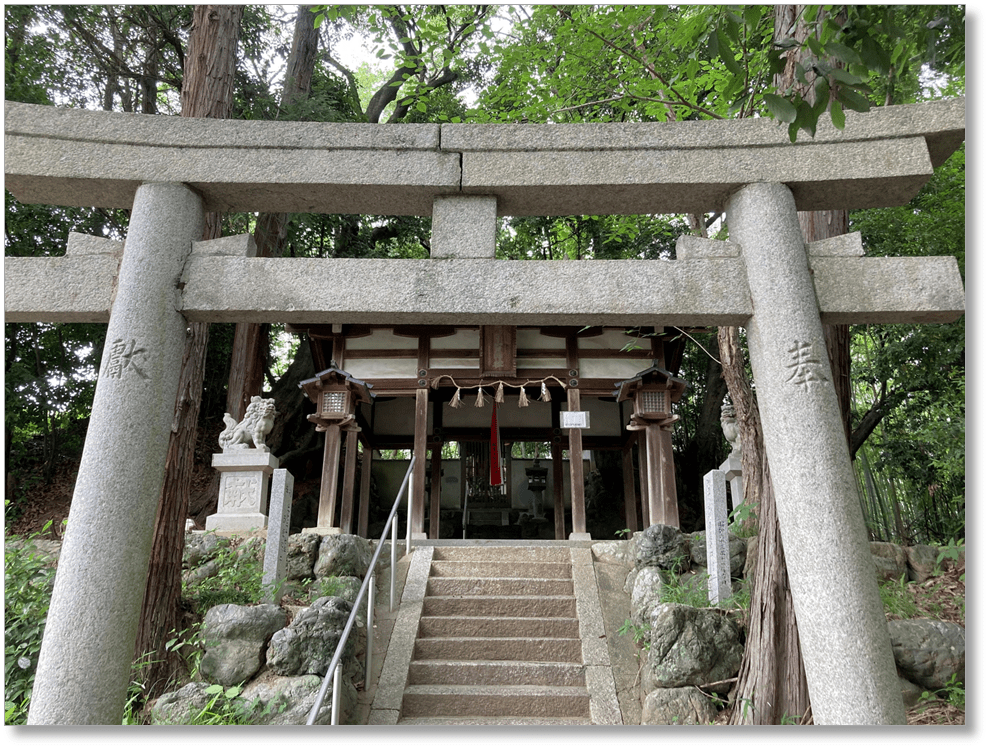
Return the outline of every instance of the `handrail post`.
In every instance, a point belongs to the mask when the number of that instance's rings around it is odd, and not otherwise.
[[[412,513],[414,488],[413,483],[410,479],[408,486],[407,521],[407,527],[405,553],[407,554],[411,553],[412,546],[411,542],[412,536],[411,528],[412,524]]]
[[[395,608],[396,580],[397,548],[398,537],[397,534],[397,522],[393,520],[391,527],[392,534],[391,545],[390,594],[389,612],[393,612]]]
[[[365,691],[369,686],[371,676],[373,644],[374,640],[374,616],[376,573],[372,571],[368,590],[367,603],[367,626],[365,656],[365,673],[364,677]]]
[[[338,663],[333,673],[332,703],[331,706],[331,725],[339,725],[339,715],[340,709],[339,705],[340,701],[339,697],[340,693],[340,680],[342,673],[342,663]]]

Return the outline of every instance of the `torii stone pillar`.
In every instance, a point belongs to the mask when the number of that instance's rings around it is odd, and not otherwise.
[[[106,338],[91,418],[65,533],[34,684],[28,724],[120,724],[125,703],[147,573],[182,360],[187,324],[178,310],[178,282],[193,242],[202,236],[204,214],[200,196],[182,184],[148,182],[137,189]]]
[[[740,188],[729,200],[727,212],[731,241],[741,246],[754,311],[746,327],[752,368],[758,391],[767,453],[815,724],[905,724],[905,713],[888,632],[829,365],[815,288],[792,194],[783,184],[759,183]]]

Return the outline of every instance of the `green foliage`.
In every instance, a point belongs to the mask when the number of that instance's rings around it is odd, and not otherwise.
[[[4,542],[5,572],[4,588],[5,608],[4,622],[5,626],[5,724],[25,724],[55,575],[55,564],[31,545],[50,529],[47,525],[42,532],[24,539],[5,534]]]
[[[217,566],[217,574],[200,580],[185,583],[183,587],[183,598],[193,611],[201,617],[212,607],[223,604],[251,605],[260,601],[264,592],[262,583],[263,571],[263,561],[250,543],[227,538],[219,538],[215,549],[204,562],[213,561]]]
[[[651,644],[650,635],[651,628],[649,624],[636,625],[630,619],[626,619],[625,623],[620,627],[617,633],[621,636],[631,635],[634,641],[639,648],[648,652]]]
[[[856,461],[867,521],[874,538],[909,543],[942,543],[964,536],[965,505],[965,317],[952,324],[852,326],[852,377],[853,423],[864,424],[877,415],[883,420],[858,450]],[[907,206],[852,212],[850,229],[861,231],[868,256],[954,255],[964,280],[965,266],[965,152],[963,147],[938,168],[929,182]]]
[[[885,611],[895,618],[908,619],[916,616],[919,611],[904,575],[897,580],[884,581],[879,587],[880,595]]]
[[[920,697],[920,702],[934,702],[941,700],[948,702],[952,706],[961,710],[965,710],[965,687],[958,679],[956,674],[952,674],[944,688],[932,692],[925,690]]]
[[[742,538],[754,537],[758,535],[757,515],[749,503],[743,503],[740,506],[733,508],[729,514],[729,520],[730,532],[737,537]]]

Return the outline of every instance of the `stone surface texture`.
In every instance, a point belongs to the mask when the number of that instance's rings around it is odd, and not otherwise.
[[[728,533],[728,543],[731,577],[737,579],[743,577],[748,553],[748,539],[740,538]],[[707,568],[707,544],[705,531],[698,531],[688,535],[691,560],[695,566]]]
[[[896,663],[903,675],[912,682],[931,690],[943,689],[953,677],[957,684],[964,687],[966,680],[966,643],[965,628],[951,622],[932,620],[894,620],[887,623]]]
[[[135,199],[95,396],[37,669],[28,723],[119,724],[123,711],[137,631],[168,442],[170,436],[187,324],[176,308],[176,282],[193,243],[202,233],[203,212],[199,197],[186,186],[174,184],[149,184],[141,186]],[[118,621],[118,626],[106,627],[108,620]]]
[[[438,196],[434,202],[430,248],[430,257],[435,259],[450,258],[494,258],[497,229],[497,198],[486,196]]]
[[[369,540],[351,534],[335,534],[322,537],[317,559],[312,570],[316,577],[339,576],[353,576],[363,579],[370,565],[373,554],[373,549]]]
[[[635,551],[636,555],[635,562],[637,568],[654,567],[681,572],[686,571],[690,565],[690,549],[688,539],[676,527],[660,524],[654,524],[634,536]]]
[[[650,646],[646,668],[643,675],[643,686],[647,690],[709,684],[726,680],[735,676],[740,666],[744,647],[740,641],[740,629],[727,615],[716,609],[699,609],[679,604],[665,603],[656,607],[651,614]]]
[[[256,606],[244,606],[233,604],[223,604],[210,608],[204,617],[201,635],[204,647],[204,652],[200,667],[203,675],[212,682],[228,686],[240,684],[256,674],[264,664],[264,650],[271,636],[284,627],[287,619],[286,613],[278,606],[273,604],[263,604]]]
[[[272,476],[268,531],[266,537],[262,583],[271,602],[276,603],[281,599],[282,589],[288,573],[288,543],[294,482],[294,477],[285,469],[275,469]]]
[[[301,533],[290,535],[288,545],[287,576],[289,580],[301,580],[313,578],[313,568],[318,554],[321,538],[317,533]]]
[[[641,725],[703,725],[711,723],[717,716],[717,709],[709,697],[696,687],[679,687],[677,688],[662,688],[651,691],[643,701]]]
[[[640,214],[721,210],[733,189],[757,180],[790,184],[801,210],[865,207],[907,202],[964,137],[964,98],[918,105],[886,107],[849,118],[842,132],[825,123],[813,139],[802,136],[791,145],[784,130],[771,120],[557,125],[366,125],[346,123],[227,121],[205,123],[187,118],[96,112],[5,102],[5,155],[8,188],[23,202],[56,202],[73,205],[129,208],[135,187],[143,181],[184,181],[200,191],[209,210],[431,215],[434,196],[461,193],[497,195],[500,215]]]
[[[274,633],[269,642],[266,656],[268,665],[275,674],[283,676],[310,674],[325,676],[352,609],[351,604],[339,597],[327,596],[318,599],[297,614],[289,626]],[[358,622],[351,631],[343,656],[344,673],[351,678],[360,670],[355,658],[363,631]]]
[[[753,303],[753,315],[746,327],[754,380],[759,392],[767,455],[773,477],[781,535],[786,555],[810,696],[816,724],[902,724],[906,720],[876,578],[826,352],[820,314],[794,200],[786,185],[752,184],[734,193],[727,210],[731,239],[741,246]]]

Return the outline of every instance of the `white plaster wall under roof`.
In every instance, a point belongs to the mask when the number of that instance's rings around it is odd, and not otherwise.
[[[516,332],[516,341],[517,349],[521,350],[528,349],[566,349],[566,339],[561,337],[545,335],[541,333],[539,328],[527,328],[519,327]]]
[[[355,378],[373,383],[375,379],[414,378],[416,374],[417,359],[413,358],[374,358],[364,359],[348,357],[345,367],[346,371]]]
[[[458,349],[478,349],[480,340],[479,329],[475,328],[469,329],[457,329],[453,335],[445,336],[433,337],[430,344],[431,350]]]
[[[416,350],[418,346],[417,338],[397,335],[387,329],[373,329],[369,335],[347,338],[347,350],[391,349]]]

